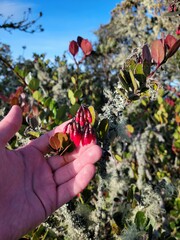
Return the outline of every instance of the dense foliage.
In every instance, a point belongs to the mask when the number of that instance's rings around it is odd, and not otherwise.
[[[7,147],[13,149],[23,144],[73,117],[82,104],[93,106],[96,111],[94,126],[98,142],[103,149],[103,156],[97,165],[97,174],[85,191],[76,198],[58,210],[41,225],[36,229],[23,238],[28,239],[84,239],[120,239],[125,240],[148,239],[158,240],[167,239],[172,240],[180,238],[180,182],[179,178],[180,140],[180,109],[179,90],[180,54],[178,50],[180,43],[178,32],[180,8],[178,1],[171,2],[153,1],[134,1],[124,1],[113,10],[110,23],[100,27],[97,33],[98,41],[92,45],[88,40],[80,37],[70,42],[69,49],[75,64],[68,64],[65,56],[61,58],[57,56],[53,63],[43,55],[34,54],[34,61],[23,59],[14,62],[11,55],[9,46],[2,44],[0,50],[0,106],[1,118],[6,114],[11,105],[17,104],[21,106],[24,118],[22,128],[11,141]]]

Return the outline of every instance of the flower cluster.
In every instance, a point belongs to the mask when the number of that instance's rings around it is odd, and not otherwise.
[[[75,145],[75,146],[79,146],[81,142],[82,145],[86,145],[90,143],[96,139],[95,135],[93,131],[91,123],[92,123],[92,116],[87,106],[81,105],[81,106],[78,110],[74,118],[66,125],[64,129],[64,133],[68,133],[70,136],[71,141],[73,141]]]

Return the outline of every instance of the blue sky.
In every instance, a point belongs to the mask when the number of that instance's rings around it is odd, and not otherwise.
[[[43,13],[43,17],[37,23],[42,24],[45,31],[41,33],[30,34],[17,31],[14,31],[10,34],[4,30],[0,30],[0,42],[8,44],[11,46],[12,55],[15,59],[23,53],[22,45],[27,47],[24,53],[25,58],[31,58],[33,52],[38,53],[46,53],[46,57],[52,59],[57,55],[62,56],[63,53],[68,50],[68,45],[71,40],[76,40],[77,35],[88,39],[92,42],[94,42],[96,38],[93,32],[99,28],[101,24],[107,24],[110,20],[111,12],[121,0],[91,0],[87,1],[81,0],[50,0],[45,1],[29,0],[0,0],[0,13],[6,16],[13,14],[14,21],[22,18],[23,12],[29,8],[32,8],[32,19],[36,17],[41,10]]]

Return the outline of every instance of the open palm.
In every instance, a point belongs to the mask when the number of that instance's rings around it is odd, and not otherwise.
[[[0,230],[0,239],[17,239],[35,227],[43,221],[54,211],[59,207],[70,200],[85,188],[94,175],[95,171],[94,163],[101,157],[101,151],[100,147],[93,143],[86,146],[77,148],[71,153],[66,154],[64,156],[53,156],[48,158],[44,156],[49,150],[48,144],[50,136],[56,131],[60,131],[63,129],[64,125],[59,126],[54,130],[29,143],[25,146],[16,150],[10,151],[5,148],[6,144],[19,129],[21,125],[21,111],[18,106],[14,106],[9,113],[0,123]]]

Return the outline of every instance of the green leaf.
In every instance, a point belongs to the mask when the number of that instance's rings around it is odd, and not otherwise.
[[[81,89],[79,89],[75,91],[74,96],[76,98],[81,98],[83,95],[83,93]]]
[[[121,70],[120,71],[120,80],[122,84],[123,87],[128,91],[129,91],[129,86],[126,79],[124,72]]]
[[[50,101],[51,103],[51,98],[49,97],[47,98],[45,98],[43,102],[43,103],[45,107],[49,107]]]
[[[70,89],[68,89],[68,98],[69,98],[72,105],[74,105],[76,103],[76,99],[75,99],[73,91]]]
[[[91,126],[92,125],[94,125],[96,118],[96,114],[95,110],[93,106],[89,106],[88,108],[91,114],[92,120]]]
[[[28,131],[27,134],[35,138],[38,138],[40,136],[40,132],[34,131]]]
[[[144,230],[147,224],[147,219],[144,212],[140,211],[139,210],[136,214],[135,219],[134,221],[136,225],[139,230]]]
[[[76,81],[75,77],[74,78],[72,75],[71,80],[74,85],[76,85]]]
[[[138,88],[137,81],[134,76],[133,72],[130,70],[129,71],[129,72],[131,79],[134,89],[134,92],[135,94]]]
[[[127,60],[126,60],[125,64],[125,68],[127,71],[132,70],[133,72],[136,66],[136,61],[133,59],[129,59]]]
[[[70,114],[71,112],[72,116],[76,116],[75,115],[80,106],[78,103],[75,103],[70,109]]]
[[[30,71],[25,78],[25,82],[28,86],[29,84],[32,79],[32,73]]]
[[[117,161],[122,162],[123,161],[122,157],[117,154],[115,154],[114,157],[115,157]]]
[[[36,90],[33,94],[33,98],[37,101],[39,102],[42,101],[43,98],[41,92]]]
[[[99,137],[102,139],[104,139],[107,134],[107,133],[109,129],[109,120],[107,119],[103,119],[100,123],[98,128],[99,132]]]
[[[135,70],[134,71],[134,75],[136,79],[142,83],[145,83],[146,80],[146,76],[144,74],[143,64],[142,63],[138,63],[136,66]]]
[[[63,105],[58,109],[57,109],[55,117],[57,119],[57,123],[61,121],[66,117],[66,113],[68,109],[67,105]]]
[[[49,105],[49,109],[52,111],[56,103],[52,98]]]
[[[29,85],[28,85],[31,90],[33,90],[33,91],[38,89],[39,87],[39,79],[32,78],[29,83]]]
[[[145,60],[143,63],[143,71],[146,77],[150,74],[151,68],[151,63],[150,63]]]

